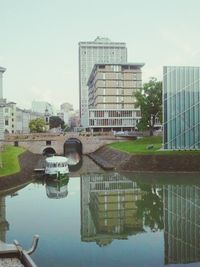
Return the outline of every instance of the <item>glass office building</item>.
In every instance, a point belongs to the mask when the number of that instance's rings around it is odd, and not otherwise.
[[[164,136],[164,149],[200,149],[200,67],[170,66],[164,66],[163,71],[163,114]]]

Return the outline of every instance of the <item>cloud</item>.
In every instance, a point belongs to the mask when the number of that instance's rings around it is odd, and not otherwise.
[[[30,92],[31,98],[31,99],[39,101],[46,101],[51,103],[55,99],[55,95],[53,94],[51,89],[42,87],[35,85],[34,85],[29,89],[31,90],[27,90]]]

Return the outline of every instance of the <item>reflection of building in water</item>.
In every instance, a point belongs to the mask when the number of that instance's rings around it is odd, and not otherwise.
[[[0,197],[0,240],[5,242],[6,240],[6,232],[9,228],[9,225],[6,219],[6,212],[5,197]]]
[[[195,262],[200,261],[200,186],[182,186],[168,185],[164,187],[164,224],[165,258],[165,264]]]
[[[142,193],[136,183],[118,174],[93,174],[91,175],[85,175],[81,177],[81,215],[82,220],[81,225],[81,233],[83,241],[96,241],[101,246],[111,243],[113,239],[127,239],[127,236],[133,234],[143,231],[142,221],[137,218],[136,213],[137,212],[136,201],[141,199]]]

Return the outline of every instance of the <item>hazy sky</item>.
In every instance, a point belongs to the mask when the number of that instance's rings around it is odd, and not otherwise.
[[[78,41],[92,41],[98,36],[105,36],[114,41],[121,41],[126,42],[128,50],[128,62],[145,62],[146,64],[143,70],[143,80],[147,81],[152,75],[162,80],[162,65],[191,65],[200,66],[200,0],[78,0],[0,0],[0,65],[7,68],[4,77],[4,96],[7,100],[17,102],[19,107],[31,108],[31,100],[45,100],[57,106],[64,102],[71,102],[77,109],[79,104],[78,71]]]

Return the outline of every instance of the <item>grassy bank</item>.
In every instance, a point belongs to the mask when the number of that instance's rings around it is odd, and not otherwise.
[[[162,137],[158,136],[154,136],[150,137],[145,137],[141,139],[129,141],[112,143],[113,144],[107,145],[112,148],[120,151],[125,152],[132,154],[145,154],[150,155],[154,154],[159,155],[168,154],[166,155],[175,154],[200,154],[200,152],[199,150],[195,151],[166,151],[160,150],[162,147]]]
[[[20,167],[18,159],[18,156],[24,152],[26,150],[20,147],[14,147],[9,145],[5,146],[5,147],[4,151],[0,152],[0,164],[2,161],[2,169],[0,166],[0,177],[3,176],[4,176],[19,172],[20,171]]]

